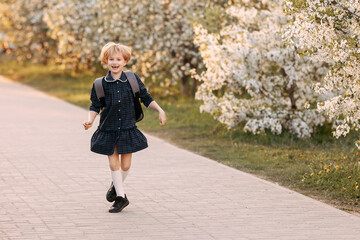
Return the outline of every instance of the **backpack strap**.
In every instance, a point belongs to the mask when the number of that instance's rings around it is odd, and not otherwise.
[[[98,99],[99,99],[100,102],[102,106],[101,108],[104,108],[106,106],[105,99],[105,95],[103,87],[102,81],[104,77],[100,77],[102,78],[97,78],[94,82],[95,91]]]
[[[98,99],[101,100],[99,99],[105,96],[103,87],[102,83],[103,77],[99,78],[97,78],[94,83],[95,91]]]
[[[136,93],[137,93],[141,92],[139,90],[139,85],[135,75],[132,71],[128,70],[124,71],[124,72],[131,86],[134,96],[136,97]]]

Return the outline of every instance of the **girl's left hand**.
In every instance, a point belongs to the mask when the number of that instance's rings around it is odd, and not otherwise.
[[[166,121],[166,116],[164,111],[160,111],[159,113],[159,117],[160,125],[161,126],[165,125]]]

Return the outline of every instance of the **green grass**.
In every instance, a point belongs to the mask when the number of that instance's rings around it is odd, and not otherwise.
[[[310,139],[299,139],[285,132],[277,137],[268,133],[264,135],[253,135],[242,132],[241,127],[230,131],[216,121],[208,114],[200,114],[199,110],[200,102],[189,98],[179,96],[164,98],[153,96],[159,104],[167,113],[168,121],[164,127],[159,126],[157,113],[144,107],[145,119],[137,124],[144,131],[167,140],[176,145],[230,166],[253,174],[333,205],[349,212],[360,213],[359,200],[360,166],[359,162],[360,158],[359,153],[353,143],[357,136],[353,132],[348,137],[337,140],[331,136],[330,126],[324,126]],[[85,73],[75,74],[65,73],[57,67],[29,65],[19,68],[15,62],[7,61],[0,64],[0,73],[8,76],[14,80],[27,84],[50,94],[87,109],[90,103],[89,98],[90,89],[95,76]]]
[[[359,156],[353,142],[356,136],[352,134],[340,140],[334,139],[329,132],[329,127],[322,127],[312,139],[299,139],[285,132],[279,136],[269,134],[256,136],[242,132],[241,128],[229,131],[206,114],[199,114],[200,103],[191,99],[180,98],[175,101],[163,100],[158,101],[167,113],[169,119],[166,127],[159,127],[157,120],[157,114],[146,109],[145,113],[146,119],[138,125],[148,133],[167,139],[174,144],[215,160],[227,165],[253,174],[326,202],[348,211],[360,212],[359,205],[359,189],[355,189],[360,184]],[[327,173],[325,169],[332,169]]]

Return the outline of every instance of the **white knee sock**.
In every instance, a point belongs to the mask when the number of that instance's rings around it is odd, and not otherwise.
[[[128,171],[123,171],[121,168],[122,180],[124,182],[126,177],[128,174],[130,169],[126,170]]]
[[[117,195],[118,196],[122,196],[123,198],[125,193],[124,191],[122,177],[120,170],[116,170],[118,171],[111,171],[112,178],[113,182]]]

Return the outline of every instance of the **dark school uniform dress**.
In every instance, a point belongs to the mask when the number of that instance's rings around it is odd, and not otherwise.
[[[108,155],[112,155],[114,152],[115,144],[117,144],[118,153],[120,154],[133,153],[144,149],[148,147],[147,140],[145,136],[137,129],[135,115],[133,94],[131,86],[123,71],[120,78],[120,79],[113,80],[109,70],[106,77],[102,79],[105,96],[105,106],[100,115],[100,120],[98,128],[94,133],[91,140],[91,151],[99,154]],[[135,75],[139,85],[141,101],[147,108],[153,100],[154,100],[147,91],[143,83],[136,73]],[[88,109],[99,113],[102,105],[96,95],[96,92],[93,84],[91,92],[91,105]]]

